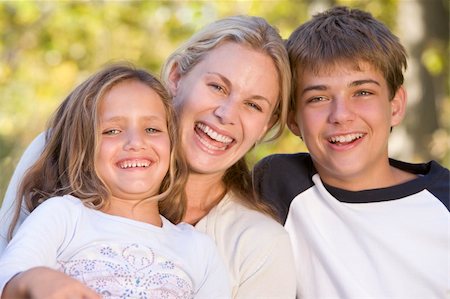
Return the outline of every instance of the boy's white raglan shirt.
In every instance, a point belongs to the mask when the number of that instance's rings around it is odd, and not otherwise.
[[[297,269],[298,298],[315,299],[325,298],[372,299],[398,298],[419,299],[448,298],[450,291],[450,215],[448,210],[449,200],[449,171],[435,162],[424,164],[412,164],[391,160],[391,165],[419,175],[415,180],[392,187],[354,192],[340,189],[324,185],[316,171],[308,154],[274,155],[259,163],[255,171],[256,187],[260,193],[278,203],[278,209],[291,238]]]

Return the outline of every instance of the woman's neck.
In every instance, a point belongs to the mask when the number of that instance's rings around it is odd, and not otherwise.
[[[183,221],[194,225],[202,218],[213,208],[217,205],[224,196],[226,192],[226,188],[222,180],[222,175],[212,174],[214,175],[196,174],[190,173],[186,186],[187,204],[187,209]]]

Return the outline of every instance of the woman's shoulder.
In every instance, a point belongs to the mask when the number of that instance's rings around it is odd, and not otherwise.
[[[230,193],[218,207],[215,217],[216,219],[216,224],[222,224],[228,227],[229,230],[235,230],[239,234],[243,233],[251,235],[257,235],[259,239],[263,236],[272,238],[278,235],[283,236],[287,236],[287,232],[282,225],[270,216],[258,211],[245,206],[239,198],[231,194]]]

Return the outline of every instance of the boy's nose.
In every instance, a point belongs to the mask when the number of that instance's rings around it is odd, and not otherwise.
[[[342,98],[338,98],[340,99],[334,99],[332,104],[330,108],[330,112],[329,119],[331,123],[342,123],[354,120],[355,116],[355,114],[353,110],[351,102],[349,100]]]

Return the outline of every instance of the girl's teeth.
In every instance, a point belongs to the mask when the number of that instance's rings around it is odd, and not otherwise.
[[[128,168],[143,167],[148,167],[150,166],[150,162],[146,161],[126,161],[119,164],[120,168],[124,169]]]

